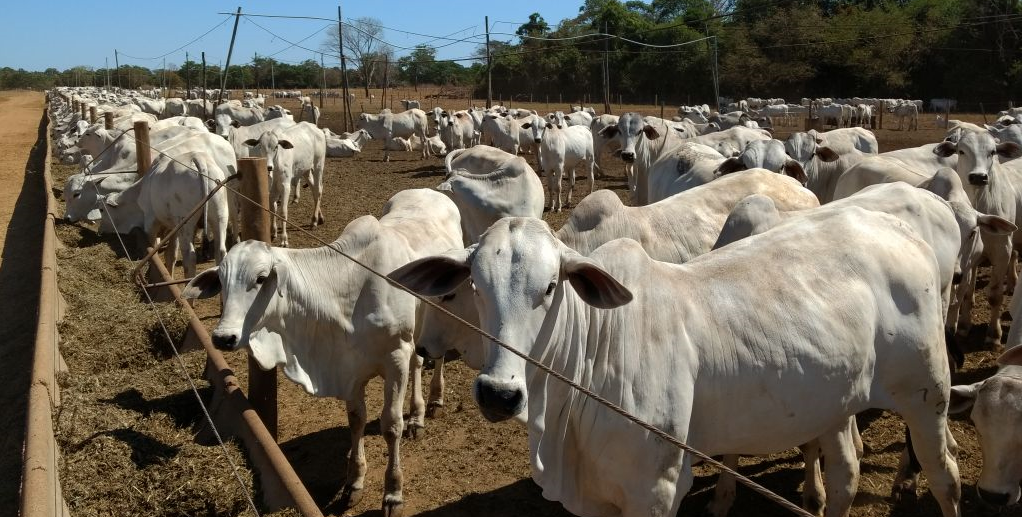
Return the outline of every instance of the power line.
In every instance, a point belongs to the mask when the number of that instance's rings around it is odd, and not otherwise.
[[[136,57],[120,52],[120,55],[137,60],[145,60],[149,61],[154,60],[158,60],[177,52],[187,47],[200,40],[217,29],[222,26],[230,20],[231,16],[229,16],[201,35],[183,45],[167,53],[154,57]]]

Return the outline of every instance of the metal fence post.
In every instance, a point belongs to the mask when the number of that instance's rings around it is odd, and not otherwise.
[[[270,227],[270,213],[262,208],[269,208],[269,191],[266,158],[239,158],[238,163],[238,170],[241,194],[262,205],[258,206],[244,199],[239,201],[240,213],[241,237],[244,240],[257,240],[271,244]],[[273,438],[277,439],[277,382],[276,369],[268,371],[262,370],[250,354],[248,360],[249,381],[248,394],[254,408]]]

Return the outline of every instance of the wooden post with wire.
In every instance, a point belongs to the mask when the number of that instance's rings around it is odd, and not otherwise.
[[[88,114],[88,109],[87,111],[88,106],[86,102],[82,102],[79,104],[81,120],[85,120],[87,118]]]
[[[134,135],[136,148],[137,168],[137,172],[140,178],[144,176],[152,163],[149,134],[149,127],[148,122],[144,120],[134,122]]]
[[[488,16],[485,16],[486,48],[486,59],[487,81],[487,91],[486,108],[488,109],[492,107],[492,70],[490,44],[490,28],[488,18]]]
[[[114,127],[114,116],[113,112],[108,111],[104,113],[104,128],[107,130],[112,130]]]
[[[97,107],[95,106],[89,106],[89,116],[90,124],[95,124],[97,121]]]
[[[346,132],[354,129],[354,124],[352,116],[349,87],[346,65],[346,58],[344,54],[343,35],[343,26],[341,6],[339,4],[338,9],[338,38],[341,67],[342,88],[344,111],[344,127]]]
[[[240,193],[259,204],[258,206],[243,198],[239,200],[241,235],[242,240],[256,240],[271,243],[270,229],[271,225],[269,209],[269,190],[266,158],[238,158],[238,171],[240,182]],[[273,438],[277,439],[277,378],[276,369],[265,371],[261,369],[256,361],[249,355],[248,363],[249,379],[248,392],[252,405]]]

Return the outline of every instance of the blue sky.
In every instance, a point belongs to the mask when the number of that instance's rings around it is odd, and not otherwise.
[[[114,47],[122,54],[121,63],[159,69],[163,59],[147,60],[129,58],[160,56],[194,39],[227,18],[217,12],[234,12],[239,5],[244,13],[291,15],[337,18],[337,3],[293,0],[229,2],[189,0],[154,3],[137,1],[72,2],[61,0],[46,2],[29,0],[9,2],[4,7],[4,17],[8,22],[0,33],[0,65],[39,71],[53,66],[61,70],[79,65],[103,68],[106,57],[114,66]],[[480,38],[439,48],[437,57],[447,59],[469,56],[478,44],[484,42],[484,15],[490,16],[491,31],[511,33],[534,12],[539,12],[552,27],[563,19],[576,16],[582,1],[518,0],[511,2],[487,2],[464,0],[443,0],[436,2],[397,0],[360,0],[342,2],[345,19],[368,16],[380,19],[385,27],[427,35],[463,38],[478,34]],[[256,24],[293,43],[312,35],[300,45],[317,50],[327,32],[314,33],[328,24],[323,21],[254,18],[250,21],[242,17],[232,59],[235,63],[250,61],[255,53],[263,56],[281,52],[273,57],[282,61],[296,62],[313,57],[312,53],[296,48],[266,32]],[[186,51],[196,61],[201,51],[206,51],[207,63],[215,64],[226,59],[233,18],[198,41],[166,57],[168,65],[183,63]],[[384,38],[395,46],[412,47],[431,38],[386,30]],[[450,40],[432,40],[434,47],[446,44]],[[493,39],[508,40],[513,36],[497,35]],[[405,50],[397,49],[398,55],[407,54]]]

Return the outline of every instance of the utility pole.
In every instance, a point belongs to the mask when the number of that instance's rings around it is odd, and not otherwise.
[[[106,81],[106,85],[107,89],[110,89],[111,87],[110,73],[109,66],[108,57],[105,57],[105,63]]]
[[[275,86],[274,65],[274,61],[271,57],[270,61],[271,71],[271,90],[275,91]]]
[[[118,88],[122,87],[121,81],[121,77],[119,65],[119,54],[117,49],[115,49],[115,65],[117,69],[117,76]]]
[[[320,89],[319,94],[319,106],[321,110],[323,110],[324,98],[324,91],[326,79],[326,74],[324,62],[324,54],[322,53],[320,54],[321,60],[321,68],[322,76]]]
[[[166,86],[166,60],[164,56],[163,60],[162,77],[162,83],[161,88],[165,88]]]
[[[242,10],[240,6],[237,9],[227,58],[226,65],[222,72],[221,90],[217,102],[217,106],[221,103],[223,98],[224,90],[226,86],[227,73],[229,68],[232,53],[237,31],[239,21]]]
[[[603,84],[604,112],[607,114],[612,114],[611,107],[609,81],[609,35],[607,22],[605,20],[604,28],[605,40],[605,49],[603,63]]]
[[[206,75],[206,64],[205,53],[203,50],[201,53],[202,65],[202,91],[203,113],[204,115],[203,120],[209,120],[210,116],[208,112],[207,105],[208,100],[207,99],[206,86],[207,88]]]
[[[258,98],[259,95],[259,87],[260,85],[259,80],[258,57],[258,53],[254,53],[253,66],[255,85],[255,93]]]
[[[186,100],[191,98],[191,90],[192,92],[191,83],[191,67],[189,64],[189,55],[186,50],[186,55],[185,66],[187,67],[186,78],[186,94],[185,98]]]
[[[713,79],[715,102],[718,113],[720,108],[719,82],[718,67],[718,51],[717,38],[714,36],[713,43],[713,74],[712,72]]]
[[[492,66],[491,61],[490,38],[490,29],[488,20],[488,16],[485,16],[486,40],[487,79],[487,95],[486,108],[489,109],[492,105]]]
[[[345,130],[348,131],[354,128],[354,125],[351,110],[349,94],[349,86],[346,65],[346,58],[344,54],[342,13],[341,6],[338,4],[338,36],[343,90],[342,92],[344,105],[344,109],[346,114],[345,123]]]

